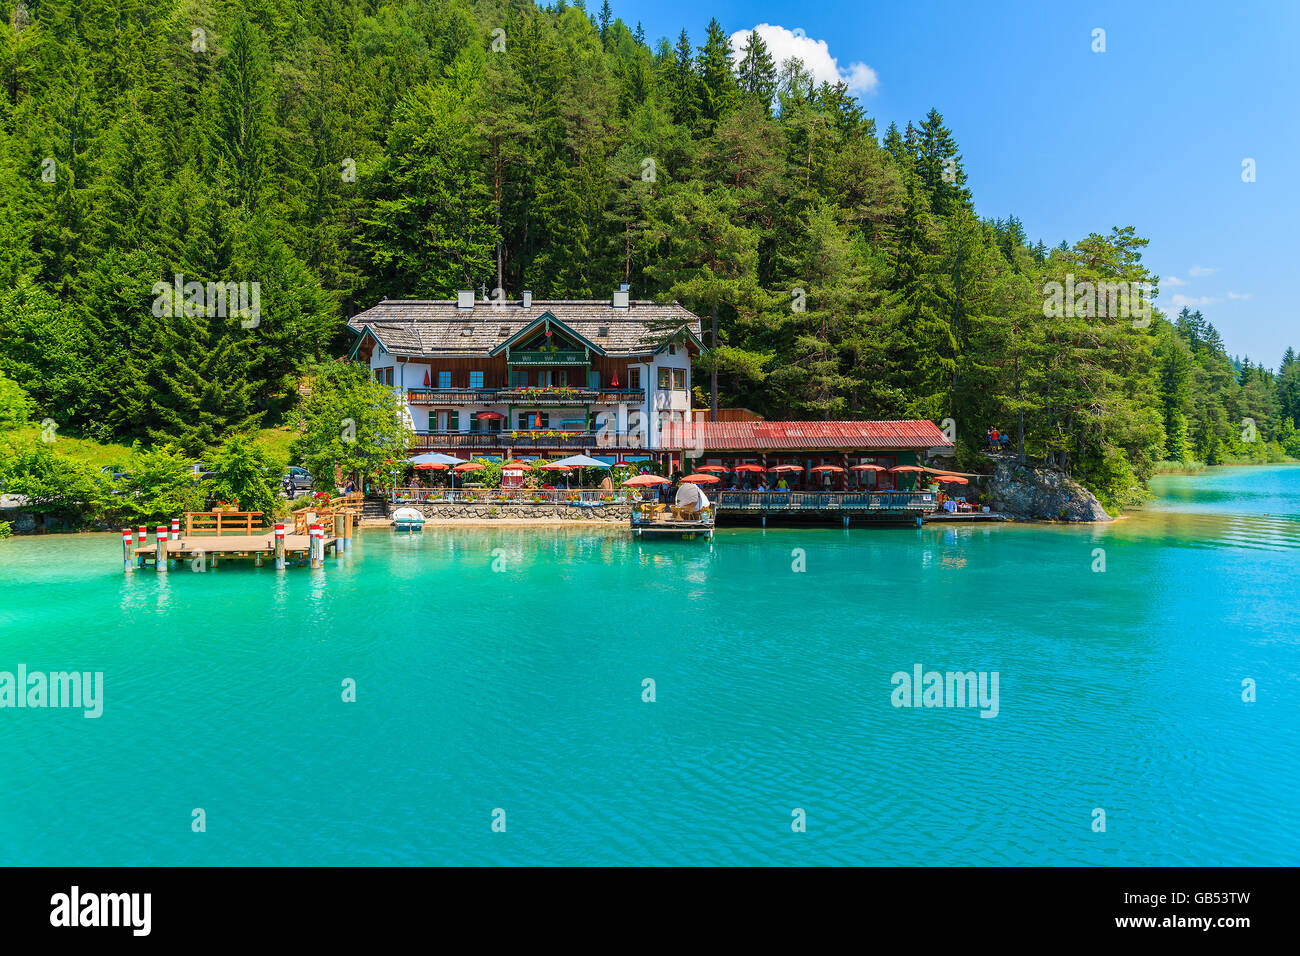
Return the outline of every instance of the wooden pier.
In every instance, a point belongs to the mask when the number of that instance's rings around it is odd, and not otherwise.
[[[652,503],[644,502],[634,506],[630,522],[631,529],[636,536],[671,537],[689,539],[699,536],[712,538],[714,529],[713,509],[706,509],[702,512],[686,513],[683,509]]]
[[[278,550],[274,531],[268,534],[188,537],[163,542],[165,549],[165,561],[188,561],[193,565],[196,560],[202,560],[208,568],[216,567],[220,561],[228,559],[252,559],[255,566],[261,567],[267,560],[274,561],[280,553],[287,563],[302,565],[310,563],[313,535],[283,535],[283,552]],[[133,548],[138,567],[156,566],[159,559],[158,544]],[[322,552],[338,555],[341,551],[342,539],[322,536]]]
[[[157,526],[154,541],[149,541],[148,528],[140,526],[134,536],[129,528],[123,530],[123,567],[127,573],[136,568],[150,567],[159,572],[167,571],[174,561],[179,568],[187,563],[192,571],[205,571],[227,560],[250,560],[256,568],[270,561],[279,571],[290,565],[323,568],[327,552],[337,557],[344,551],[350,550],[361,507],[361,495],[350,495],[332,502],[320,502],[294,511],[291,521],[278,521],[272,526],[263,528],[264,516],[259,512],[206,512],[185,514],[185,533],[181,535],[179,519]]]

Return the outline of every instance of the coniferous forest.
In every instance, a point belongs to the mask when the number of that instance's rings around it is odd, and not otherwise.
[[[1030,238],[1012,210],[990,219],[968,183],[957,136],[939,110],[883,129],[843,85],[818,84],[799,61],[776,62],[755,33],[733,59],[726,32],[715,20],[659,41],[600,7],[521,0],[20,0],[4,3],[0,45],[0,374],[25,392],[25,413],[96,441],[171,443],[197,456],[241,431],[288,422],[305,375],[346,351],[345,318],[383,298],[445,298],[462,289],[563,298],[605,297],[622,281],[640,298],[676,298],[700,315],[717,342],[699,368],[697,404],[708,405],[708,374],[717,369],[721,405],[745,407],[770,418],[950,418],[964,447],[977,448],[990,425],[1010,432],[1025,454],[1076,474],[1111,506],[1137,499],[1158,461],[1261,460],[1300,455],[1300,364],[1294,355],[1234,359],[1208,316],[1187,310],[1142,321],[1087,307],[1049,315],[1043,290],[1051,282],[1149,282],[1140,223],[1102,223],[1088,236]],[[259,321],[156,307],[156,283],[259,283]]]

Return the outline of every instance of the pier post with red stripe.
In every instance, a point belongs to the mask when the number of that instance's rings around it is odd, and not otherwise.
[[[159,524],[156,529],[156,550],[155,569],[159,572],[166,572],[168,569],[168,527]]]
[[[133,536],[131,530],[128,528],[123,530],[122,535],[122,539],[124,554],[124,571],[128,573],[133,570]]]
[[[274,532],[274,543],[275,565],[277,570],[285,570],[285,526],[284,522],[276,522]]]

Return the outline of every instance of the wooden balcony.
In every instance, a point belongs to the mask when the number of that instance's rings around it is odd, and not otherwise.
[[[546,407],[567,405],[616,404],[641,405],[646,396],[642,389],[585,388],[556,386],[548,390],[538,387],[517,387],[469,389],[413,388],[407,391],[407,400],[410,405],[457,407],[503,405]]]
[[[449,406],[484,405],[497,404],[501,389],[451,389],[429,388],[412,388],[407,391],[407,402],[412,405]]]
[[[556,350],[554,351],[529,351],[509,352],[507,360],[508,365],[547,366],[562,366],[585,365],[589,363],[588,353],[581,350]]]
[[[722,490],[712,494],[706,489],[706,494],[713,498],[720,512],[749,512],[757,514],[774,514],[798,512],[849,513],[874,512],[931,512],[937,508],[936,495],[928,492],[888,491],[873,492],[861,491],[839,492],[755,491],[740,491]]]
[[[550,430],[513,432],[508,430],[492,432],[416,432],[410,446],[413,451],[453,451],[460,449],[471,451],[497,450],[505,448],[513,449],[517,453],[548,450],[579,451],[597,449],[646,451],[643,439],[635,434],[622,434],[606,431],[570,431]]]

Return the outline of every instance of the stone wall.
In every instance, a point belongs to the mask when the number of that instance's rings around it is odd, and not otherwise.
[[[431,522],[465,520],[542,521],[620,522],[626,524],[630,521],[631,507],[626,504],[606,504],[599,507],[577,507],[566,504],[557,505],[553,504],[451,503],[427,502],[414,506]]]

